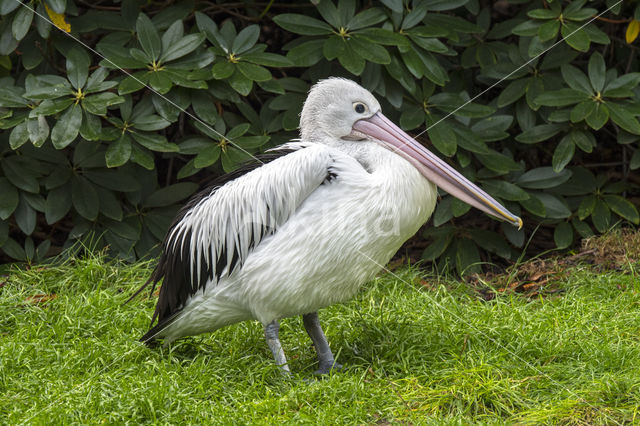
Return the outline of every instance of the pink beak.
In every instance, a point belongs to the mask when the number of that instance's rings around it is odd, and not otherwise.
[[[353,126],[353,131],[367,135],[381,142],[388,148],[402,156],[414,165],[425,178],[457,198],[501,220],[509,222],[520,229],[523,223],[521,219],[510,212],[498,202],[443,161],[412,138],[382,114],[379,112],[368,118],[357,121]]]

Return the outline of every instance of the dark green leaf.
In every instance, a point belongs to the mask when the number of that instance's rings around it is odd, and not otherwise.
[[[615,123],[628,132],[638,135],[640,135],[640,124],[633,114],[627,110],[624,106],[611,102],[606,104],[610,113],[611,118]],[[602,104],[601,107],[605,107]]]
[[[289,67],[295,64],[288,58],[284,56],[276,54],[264,52],[255,52],[257,53],[246,54],[242,56],[242,60],[249,62],[260,65],[272,67]]]
[[[68,52],[66,60],[67,77],[74,88],[79,89],[83,87],[87,81],[89,66],[91,61],[88,54],[83,49],[77,48],[73,48]]]
[[[606,66],[603,58],[601,54],[597,51],[592,54],[591,55],[588,66],[589,78],[592,86],[595,91],[599,93],[603,90],[606,78]]]
[[[528,171],[520,176],[516,181],[516,183],[525,188],[540,189],[552,188],[566,182],[571,176],[571,172],[565,169],[561,172],[556,172],[550,167],[540,167]]]
[[[440,123],[430,128],[427,132],[431,141],[439,152],[449,157],[455,154],[457,147],[456,136],[450,126],[445,122],[440,122]]]
[[[23,248],[12,238],[8,238],[2,246],[2,250],[10,257],[14,259],[19,260],[26,261],[27,257]]]
[[[154,158],[151,152],[145,148],[141,146],[136,144],[132,144],[132,150],[131,154],[130,161],[135,163],[139,165],[148,170],[155,170],[155,165]]]
[[[493,196],[499,198],[512,201],[518,201],[527,200],[529,197],[528,193],[516,185],[505,181],[497,180],[487,180],[482,183],[483,189]]]
[[[163,34],[161,38],[161,49],[163,53],[162,57],[166,56],[166,52],[175,44],[179,42],[184,36],[184,26],[181,20],[178,19],[172,23],[169,27]],[[158,28],[157,22],[155,24]]]
[[[449,79],[446,72],[435,57],[429,52],[417,50],[417,54],[421,59],[425,67],[424,74],[428,79],[439,86],[443,86]],[[487,107],[476,104],[468,104],[456,112],[456,115],[462,115],[470,117],[481,117],[489,114],[477,109],[494,111],[488,107]],[[458,104],[457,107],[461,105],[463,104]]]
[[[346,41],[342,38],[336,35],[332,35],[324,41],[322,48],[323,53],[326,59],[331,60],[336,58],[341,55],[345,54],[347,46],[346,45]]]
[[[388,64],[392,60],[385,48],[377,44],[372,43],[355,35],[349,41],[349,42],[354,50],[361,56],[368,61],[378,64]]]
[[[123,217],[123,212],[120,201],[116,197],[113,192],[103,188],[95,187],[99,197],[100,203],[99,209],[101,214],[107,217],[116,221],[121,221]]]
[[[230,130],[227,132],[226,139],[232,141],[239,137],[243,135],[248,131],[252,124],[248,123],[243,123],[234,127]]]
[[[157,61],[160,55],[161,49],[161,40],[154,25],[148,17],[141,12],[138,16],[136,23],[136,30],[140,44],[145,53],[155,61]]]
[[[293,48],[288,52],[287,57],[297,66],[304,66],[306,67],[314,65],[323,58],[323,46],[326,40],[322,39],[318,40],[313,40],[305,42]]]
[[[346,28],[349,30],[356,30],[374,25],[380,23],[386,19],[386,15],[381,9],[373,7],[365,10],[357,14],[347,23]]]
[[[397,13],[403,13],[403,1],[401,0],[381,0],[381,4],[382,3],[386,6],[393,11]]]
[[[249,49],[254,46],[258,39],[260,32],[258,25],[249,25],[241,30],[233,41],[232,47],[231,49],[234,54],[241,54]]]
[[[212,70],[212,74],[215,79],[225,79],[231,76],[236,69],[236,65],[230,62],[224,60],[213,65]]]
[[[570,135],[566,135],[557,146],[554,152],[552,160],[553,172],[560,173],[568,163],[572,160],[575,150],[575,145]]]
[[[587,196],[583,198],[579,205],[577,213],[580,220],[583,220],[592,214],[595,208],[597,200],[596,196],[590,195],[592,196]]]
[[[638,72],[631,73],[625,74],[619,77],[607,84],[605,89],[603,93],[605,97],[610,90],[621,89],[634,89],[640,82],[640,73]]]
[[[566,202],[562,198],[552,194],[542,192],[536,194],[531,198],[536,197],[544,204],[546,212],[545,217],[552,219],[563,219],[567,218],[571,216],[571,211],[568,206]]]
[[[580,29],[580,27],[575,24],[565,21],[562,26],[561,29],[562,36],[566,42],[568,44],[573,48],[579,51],[584,52],[588,51],[590,44],[590,40],[589,36],[584,29]]]
[[[480,33],[484,32],[484,29],[463,19],[453,15],[433,13],[428,13],[423,21],[423,22],[427,27],[431,26],[437,28],[446,28],[451,31],[466,33]]]
[[[247,96],[251,92],[253,85],[253,81],[245,77],[243,73],[238,70],[236,70],[229,80],[231,87],[243,96]]]
[[[414,50],[409,50],[401,55],[402,58],[407,68],[415,78],[421,78],[426,70],[424,65],[420,57]]]
[[[296,14],[280,14],[273,18],[274,22],[286,30],[297,34],[306,35],[323,35],[331,33],[332,30],[330,26],[324,22],[304,15]]]
[[[351,48],[350,44],[347,43],[344,51],[338,58],[339,62],[346,70],[355,75],[360,75],[364,69],[366,63],[364,59],[359,55]]]
[[[177,145],[173,143],[169,143],[165,137],[157,134],[140,132],[132,132],[131,135],[136,142],[149,149],[153,151],[162,152],[176,152],[180,150]]]
[[[638,212],[635,206],[630,202],[624,198],[620,196],[616,195],[604,195],[604,200],[607,204],[610,209],[620,216],[629,221],[637,225],[640,223],[640,217]]]
[[[131,123],[136,130],[147,131],[154,131],[163,129],[167,127],[171,124],[169,121],[158,115],[154,114],[147,114],[134,118]]]
[[[67,184],[53,189],[47,195],[45,207],[45,218],[48,224],[52,224],[65,217],[71,208],[72,202],[71,185]]]
[[[208,167],[216,162],[220,156],[221,149],[219,144],[213,143],[208,146],[200,151],[195,158],[193,164],[194,167],[199,169],[200,168]]]
[[[29,135],[27,125],[27,121],[23,121],[23,122],[14,127],[11,133],[9,138],[9,142],[11,149],[16,150],[29,140]]]
[[[480,260],[480,254],[477,246],[473,241],[466,239],[457,240],[456,257],[456,270],[462,275],[467,275],[481,272]]]
[[[537,34],[541,41],[545,42],[556,38],[557,35],[560,28],[560,22],[557,20],[551,20],[539,26]]]
[[[129,49],[127,49],[121,46],[103,43],[98,46],[98,50],[104,58],[100,63],[101,66],[108,68],[123,68],[138,69],[146,67],[146,61],[140,61],[131,57]]]
[[[192,95],[192,106],[194,110],[198,117],[207,123],[211,125],[215,124],[217,120],[218,114],[214,100],[206,92],[200,91],[194,91]]]
[[[63,149],[77,138],[82,121],[82,109],[79,104],[74,104],[66,110],[54,126],[51,132],[51,141],[56,149]]]
[[[77,175],[72,178],[72,202],[74,207],[79,214],[85,218],[91,221],[95,220],[97,218],[99,209],[99,199],[96,191],[93,185],[84,176]]]
[[[548,139],[552,137],[561,131],[566,127],[561,124],[543,124],[534,127],[523,132],[515,138],[517,141],[528,144],[540,142]]]
[[[597,102],[595,107],[590,114],[586,117],[586,121],[589,126],[595,130],[599,130],[608,121],[609,117],[609,110],[606,105]]]
[[[611,217],[611,213],[609,208],[605,202],[601,200],[596,200],[595,206],[593,210],[592,216],[592,220],[594,225],[599,232],[603,233],[607,231],[610,225]]]
[[[449,196],[443,197],[441,201],[437,203],[436,208],[433,215],[433,224],[437,227],[447,222],[453,218],[453,213],[451,209],[451,204],[454,197]]]
[[[592,152],[593,148],[596,144],[594,136],[590,133],[578,130],[574,130],[568,135],[575,144],[577,146],[583,151],[588,153]]]
[[[594,234],[588,224],[582,221],[575,218],[573,218],[571,222],[575,230],[579,233],[582,238],[589,238],[593,236]]]
[[[331,2],[327,1],[323,2],[321,1],[316,4],[318,11],[324,20],[335,28],[339,28],[343,26],[340,15],[335,5]],[[341,5],[343,5],[347,2],[342,2]]]
[[[160,59],[161,62],[168,62],[182,57],[190,53],[200,46],[205,38],[203,34],[189,34],[171,45],[165,50],[164,50]]]
[[[369,42],[381,45],[389,45],[396,46],[400,48],[407,48],[411,46],[407,38],[401,34],[382,28],[367,28],[356,32],[359,37],[366,38]]]
[[[583,92],[584,93],[590,95],[593,93],[593,89],[586,75],[580,70],[572,65],[568,64],[564,64],[561,68],[561,72],[564,80],[572,89]]]
[[[59,14],[64,14],[64,13],[66,9],[66,0],[46,0],[47,5],[55,12]]]
[[[568,88],[562,89],[543,93],[535,98],[535,102],[540,105],[547,106],[564,106],[573,104],[590,99],[588,95],[582,92]]]
[[[118,93],[121,95],[131,93],[139,90],[144,88],[149,79],[150,72],[146,71],[140,71],[128,76],[119,83],[118,89]]]
[[[597,103],[590,99],[577,104],[571,111],[570,114],[570,120],[574,123],[580,122],[590,115],[595,111]]]
[[[107,114],[107,107],[114,105],[122,103],[125,101],[123,97],[111,92],[104,92],[86,97],[82,100],[82,106],[86,112],[93,114],[102,116]]]
[[[511,249],[505,241],[504,238],[495,232],[478,229],[469,229],[470,233],[473,240],[477,245],[486,250],[497,254],[497,255],[508,259],[511,255]]]
[[[4,157],[1,162],[2,169],[7,179],[15,186],[27,192],[38,193],[40,188],[35,173],[29,169],[24,167],[24,161],[19,161],[20,157],[12,156],[14,157]]]
[[[15,186],[10,183],[6,178],[0,176],[0,193],[3,195],[0,198],[0,220],[4,221],[11,216],[11,215],[15,210],[17,206],[19,201],[19,197],[18,192]]]
[[[514,102],[521,98],[525,94],[528,84],[528,79],[519,79],[511,82],[507,85],[501,93],[498,98],[498,106],[502,108],[503,107],[509,105]]]
[[[556,227],[554,231],[554,241],[558,249],[563,249],[569,247],[573,241],[573,230],[571,226],[568,222],[560,222]]]
[[[247,78],[254,81],[266,81],[272,79],[271,73],[264,67],[247,62],[239,62],[237,65],[238,70]]]
[[[149,208],[167,206],[172,205],[187,198],[197,190],[198,186],[199,185],[189,182],[175,184],[159,189],[147,197],[142,206]]]
[[[434,260],[443,254],[452,241],[455,234],[452,228],[451,232],[444,233],[443,235],[440,235],[431,242],[427,247],[422,254],[422,259],[429,261],[433,261]]]
[[[111,170],[99,169],[101,170],[85,171],[83,175],[93,182],[99,185],[112,190],[123,192],[133,192],[141,190],[141,183],[129,173],[126,171],[121,169],[117,171]]]
[[[126,163],[130,159],[132,147],[130,136],[126,133],[122,133],[121,137],[116,141],[110,143],[105,153],[105,158],[107,167],[117,167]]]
[[[49,126],[44,116],[40,115],[36,118],[32,118],[27,121],[27,127],[29,135],[29,138],[34,146],[39,147],[43,145],[47,138],[49,134]]]
[[[33,22],[34,12],[32,8],[33,4],[32,2],[30,6],[23,5],[16,13],[13,19],[12,26],[12,33],[14,38],[18,41],[22,40],[25,36],[31,26],[32,20]]]
[[[165,94],[171,89],[174,82],[173,77],[176,74],[171,74],[164,70],[149,72],[148,77],[148,82],[151,87],[156,91],[161,94]],[[177,80],[175,84],[179,84],[184,79],[180,78],[178,82]]]
[[[527,14],[529,17],[537,19],[553,19],[557,18],[559,15],[558,11],[547,9],[536,9],[528,11]]]

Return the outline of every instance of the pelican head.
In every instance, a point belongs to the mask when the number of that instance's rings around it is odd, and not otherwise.
[[[301,140],[315,142],[334,141],[367,141],[377,143],[406,159],[427,179],[450,194],[496,218],[510,223],[518,228],[522,228],[522,220],[510,212],[498,202],[411,137],[382,114],[380,104],[370,92],[351,80],[340,78],[331,78],[321,81],[312,87],[301,114]]]

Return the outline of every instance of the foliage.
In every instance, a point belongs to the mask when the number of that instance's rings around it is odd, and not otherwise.
[[[196,190],[203,177],[230,171],[252,155],[296,136],[300,109],[310,84],[321,78],[339,74],[357,80],[381,98],[384,112],[408,130],[428,133],[428,145],[516,213],[522,213],[526,226],[521,231],[492,222],[446,194],[435,211],[433,225],[421,236],[430,242],[422,257],[468,272],[476,271],[480,260],[515,259],[525,245],[526,233],[543,224],[533,244],[537,249],[570,246],[577,236],[586,237],[608,229],[621,219],[638,225],[638,178],[631,172],[640,168],[640,78],[636,40],[640,5],[603,0],[481,2],[477,0],[388,0],[373,3],[344,0],[279,4],[171,1],[160,4],[131,0],[98,2],[93,6],[78,0],[36,0],[22,4],[13,0],[0,2],[0,116],[0,207],[0,246],[7,257],[20,260],[37,259],[56,253],[78,240],[100,247],[107,244],[115,253],[130,260],[154,253],[179,205]]]
[[[148,264],[105,263],[104,258],[86,256],[82,260],[28,269],[12,268],[0,293],[0,367],[0,415],[8,424],[131,423],[281,424],[405,424],[624,424],[636,421],[640,403],[640,343],[637,337],[640,297],[638,277],[618,271],[593,273],[581,267],[564,267],[567,278],[548,285],[563,293],[546,293],[532,299],[512,293],[499,293],[489,303],[469,293],[468,284],[421,276],[417,270],[404,269],[377,278],[349,304],[332,306],[319,315],[333,350],[345,369],[323,380],[315,380],[316,356],[299,318],[283,319],[280,335],[295,377],[283,381],[265,342],[261,324],[252,321],[234,325],[209,334],[177,341],[168,349],[148,349],[135,340],[146,330],[153,307],[153,297],[121,305],[149,275]]]

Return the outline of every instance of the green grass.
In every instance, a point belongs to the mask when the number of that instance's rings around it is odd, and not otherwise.
[[[298,317],[282,321],[281,337],[294,377],[285,380],[274,366],[259,323],[246,322],[206,335],[177,341],[169,350],[144,348],[136,339],[146,331],[154,301],[143,296],[122,307],[122,303],[149,274],[148,264],[125,266],[94,258],[28,270],[12,269],[0,294],[0,423],[214,423],[218,424],[347,423],[537,423],[613,424],[640,420],[640,284],[637,276],[618,273],[597,274],[576,268],[566,282],[558,283],[563,292],[532,300],[515,294],[501,295],[489,302],[479,300],[461,283],[426,278],[430,286],[421,285],[419,272],[406,267],[397,276],[383,275],[367,286],[354,301],[322,311],[320,316],[333,349],[346,369],[323,380],[314,378],[315,354]],[[58,297],[36,304],[33,295],[54,294]]]

